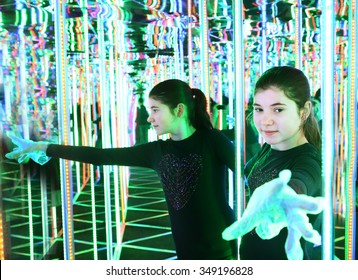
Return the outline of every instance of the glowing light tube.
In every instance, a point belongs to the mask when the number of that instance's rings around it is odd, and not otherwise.
[[[50,247],[50,241],[51,241],[50,237],[48,224],[49,220],[48,209],[47,189],[46,182],[46,173],[41,171],[40,175],[41,195],[41,211],[42,229],[43,255],[46,255]]]
[[[26,47],[25,40],[24,27],[26,23],[26,17],[22,20],[19,29],[19,64],[19,68],[20,78],[19,76],[20,84],[20,101],[22,110],[20,114],[23,121],[22,126],[23,136],[25,139],[29,139],[29,130],[28,115],[27,96],[26,67]],[[31,183],[30,173],[28,171],[27,176],[27,193],[28,213],[29,235],[29,247],[30,260],[34,260],[34,244],[33,221],[33,215]],[[20,12],[26,15],[25,8]]]
[[[199,3],[200,30],[201,50],[200,49],[201,62],[201,88],[202,90],[205,94],[207,98],[208,103],[207,101],[208,110],[210,113],[210,102],[209,91],[210,93],[209,87],[210,83],[209,82],[209,67],[208,44],[208,36],[209,38],[208,30],[207,7],[207,1],[205,0],[200,0]]]
[[[61,144],[69,144],[70,125],[69,116],[69,103],[66,96],[68,92],[67,88],[68,86],[66,74],[67,59],[67,53],[65,25],[65,1],[60,0],[54,2],[55,45],[56,51],[56,69],[58,108],[59,138]],[[72,188],[72,178],[70,165],[68,160],[60,160],[61,191],[62,195],[63,229],[64,259],[66,260],[70,260],[74,259],[73,221]]]
[[[91,114],[91,105],[92,93],[90,89],[90,76],[89,49],[89,33],[88,35],[89,26],[87,6],[87,0],[82,0],[80,3],[83,13],[83,21],[84,29],[83,27],[84,37],[84,61],[85,65],[84,69],[85,73],[85,89],[84,89],[86,104],[85,103],[86,109],[86,122],[88,125],[92,123]],[[95,203],[96,205],[94,178],[94,169],[93,165],[90,165],[90,176],[91,198],[91,214],[92,222],[93,250],[93,254],[94,260],[98,260],[97,235],[96,210]],[[92,130],[87,128],[87,137],[89,146],[93,146],[92,135]]]
[[[266,70],[267,60],[267,36],[266,32],[267,28],[266,26],[267,20],[267,12],[266,5],[267,7],[267,2],[268,1],[264,0],[262,2],[261,25],[262,23],[261,42],[261,62],[260,66],[261,74]]]
[[[111,130],[112,147],[123,146],[125,145],[118,145],[118,141],[125,133],[120,134],[118,130],[118,123],[122,120],[118,115],[119,110],[117,102],[117,96],[126,93],[117,89],[117,84],[121,82],[121,77],[124,76],[122,72],[120,74],[117,69],[120,69],[119,62],[119,54],[124,51],[119,48],[117,42],[124,40],[119,32],[120,28],[119,22],[116,19],[116,15],[114,7],[112,5],[112,15],[107,22],[108,30],[108,34],[111,34],[108,39],[110,43],[109,52],[109,84],[110,88],[109,92],[110,108]],[[119,259],[121,248],[121,242],[123,234],[121,230],[121,219],[120,215],[121,211],[120,204],[120,185],[124,176],[124,172],[121,172],[121,167],[113,166],[113,173],[114,199],[115,217],[116,239],[116,245],[112,259]],[[118,104],[127,104],[123,102]],[[111,240],[112,244],[113,240]]]
[[[334,3],[330,1],[326,1],[322,3],[322,24],[325,28],[322,29],[322,40],[321,44],[322,48],[321,64],[322,93],[322,115],[325,116],[322,120],[322,170],[323,194],[325,197],[325,205],[323,215],[322,246],[322,259],[329,260],[333,259],[333,209],[334,167],[334,157],[335,153],[334,148],[334,102],[334,68],[335,46],[335,22]]]
[[[242,216],[244,205],[244,179],[243,175],[244,157],[244,143],[245,139],[244,134],[245,117],[244,102],[244,52],[243,48],[244,44],[243,27],[242,23],[243,21],[243,6],[241,2],[237,1],[233,1],[234,41],[234,52],[235,68],[234,72],[235,82],[235,126],[236,160],[235,182],[237,191],[236,205],[237,209],[237,218]]]
[[[358,50],[356,46],[356,39],[358,34],[357,25],[358,13],[355,0],[352,0],[350,4],[351,8],[349,11],[349,26],[348,28],[349,32],[349,68],[348,73],[350,86],[346,100],[348,109],[346,117],[347,119],[346,134],[349,141],[345,141],[347,153],[346,168],[347,172],[346,173],[346,208],[345,231],[345,259],[351,260],[356,259],[357,252],[355,252],[357,231],[355,233],[356,225],[356,209],[357,201],[355,201],[356,197],[356,188],[355,183],[357,179],[357,141],[356,141],[358,125],[357,118],[357,97],[358,93],[357,76],[358,75],[357,71],[358,63],[357,58],[358,54]]]
[[[189,81],[189,85],[192,86],[193,86],[193,66],[192,47],[193,42],[192,39],[192,22],[191,24],[192,16],[192,1],[190,0],[188,0],[188,8],[187,6],[188,12],[188,28],[187,32],[188,32],[187,38],[188,44],[187,48],[188,50],[188,63]]]
[[[303,1],[299,0],[297,2],[297,6],[295,16],[295,32],[296,30],[295,37],[295,54],[296,60],[295,64],[296,68],[301,69],[302,69],[302,21],[302,2]]]
[[[98,28],[97,32],[98,36],[99,50],[98,49],[99,57],[99,91],[101,95],[101,109],[102,131],[102,138],[103,148],[111,148],[111,142],[109,122],[109,102],[108,97],[106,93],[108,92],[111,94],[106,88],[107,83],[106,78],[106,51],[104,23],[105,23],[105,15],[101,13],[99,15],[97,24]],[[110,166],[103,166],[104,191],[105,205],[106,234],[107,260],[113,260],[112,227],[111,209],[110,178]]]

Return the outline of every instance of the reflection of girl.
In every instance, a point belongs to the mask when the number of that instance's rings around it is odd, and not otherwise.
[[[179,80],[167,80],[154,87],[149,94],[149,101],[150,113],[148,120],[159,135],[170,133],[171,139],[166,141],[161,140],[127,148],[99,149],[88,147],[74,147],[58,145],[51,145],[40,148],[46,150],[47,156],[63,158],[99,165],[117,165],[138,166],[151,168],[157,171],[164,189],[171,221],[173,235],[179,259],[232,259],[237,257],[237,246],[235,241],[228,242],[222,239],[221,232],[236,220],[232,210],[227,203],[224,182],[225,182],[227,166],[234,170],[234,147],[228,139],[212,127],[209,116],[206,111],[206,97],[200,90],[191,88],[185,83]]]
[[[320,150],[321,140],[317,122],[312,112],[312,105],[310,101],[310,88],[306,77],[301,71],[292,67],[285,66],[271,68],[264,73],[256,83],[254,95],[253,114],[255,126],[266,142],[261,149],[245,167],[246,182],[251,193],[263,184],[276,178],[281,170],[289,169],[292,175],[288,184],[299,194],[306,194],[310,196],[316,196],[321,194],[321,161]],[[287,237],[287,230],[283,229],[275,239],[263,240],[253,231],[243,236],[240,248],[240,258],[245,259],[287,259],[284,247]],[[306,251],[305,258],[309,257]]]

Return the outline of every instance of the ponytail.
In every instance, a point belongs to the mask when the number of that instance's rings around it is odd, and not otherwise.
[[[203,128],[208,129],[212,129],[213,127],[212,123],[211,122],[210,117],[207,111],[207,100],[204,94],[201,90],[196,88],[192,88],[191,91],[194,102],[193,114],[191,114],[191,118],[189,117],[192,124],[196,129]]]
[[[306,138],[308,142],[315,146],[320,152],[321,148],[321,135],[318,123],[316,119],[313,114],[312,109],[311,112],[306,120],[303,125],[303,131]]]

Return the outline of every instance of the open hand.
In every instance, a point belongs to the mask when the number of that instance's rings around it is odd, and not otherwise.
[[[17,147],[11,152],[6,154],[5,157],[16,160],[20,163],[27,163],[30,158],[36,162],[42,165],[48,162],[51,158],[46,156],[46,151],[48,143],[46,142],[36,142],[29,140],[24,139],[16,136],[12,133],[8,131],[7,135]]]
[[[287,227],[288,231],[288,236],[286,241],[285,248],[288,259],[303,259],[303,251],[300,244],[300,238],[302,237],[308,241],[317,245],[321,245],[321,235],[312,227],[306,214],[319,214],[323,209],[323,197],[312,197],[305,195],[300,195],[287,185],[292,173],[288,170],[284,170],[280,172],[279,177],[261,186],[254,191],[244,212],[240,219],[224,230],[223,237],[226,240],[230,240],[235,239],[247,233],[256,228],[256,233],[263,239],[270,239],[278,235],[282,228]]]

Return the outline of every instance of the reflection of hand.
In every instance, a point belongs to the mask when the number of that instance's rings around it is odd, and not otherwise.
[[[17,147],[11,152],[6,154],[5,156],[10,159],[14,159],[21,163],[27,163],[30,158],[36,162],[42,165],[48,162],[51,158],[46,156],[46,151],[48,144],[47,142],[35,142],[30,140],[26,140],[16,136],[12,133],[7,133],[8,136]]]
[[[300,244],[300,238],[302,237],[308,241],[317,245],[321,245],[321,236],[312,226],[309,222],[307,214],[319,214],[323,209],[323,197],[312,197],[305,195],[299,195],[291,188],[287,185],[292,173],[288,170],[284,170],[280,172],[279,177],[261,186],[254,191],[244,212],[240,219],[223,231],[223,238],[226,240],[232,240],[249,232],[255,228],[258,235],[263,239],[270,239],[278,235],[282,228],[287,226],[288,232],[285,248],[288,259],[303,259],[303,251]]]

